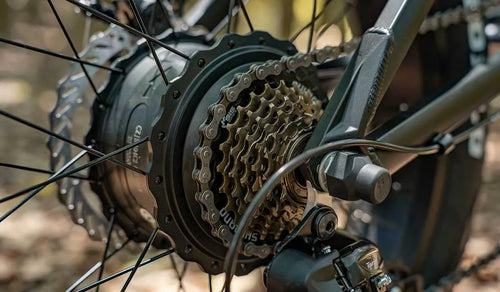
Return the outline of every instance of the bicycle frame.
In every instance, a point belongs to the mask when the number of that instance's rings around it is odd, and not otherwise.
[[[328,104],[320,121],[307,145],[308,149],[336,140],[351,138],[360,138],[368,136],[374,140],[409,146],[423,145],[436,134],[450,132],[473,111],[481,105],[489,102],[500,90],[500,56],[491,59],[489,63],[475,68],[453,87],[430,103],[421,108],[408,118],[395,126],[392,124],[383,126],[372,133],[368,133],[368,126],[392,79],[404,58],[434,0],[413,1],[409,0],[389,0],[374,26],[363,35],[360,44]],[[373,161],[388,169],[392,174],[414,159],[416,155],[378,151],[370,152]],[[319,161],[314,159],[305,169],[305,175],[314,182],[314,171]]]

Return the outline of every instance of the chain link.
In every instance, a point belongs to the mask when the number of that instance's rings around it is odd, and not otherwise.
[[[481,2],[477,7],[469,7],[457,6],[457,7],[448,9],[444,11],[437,12],[432,15],[427,17],[422,24],[419,31],[420,34],[424,34],[428,32],[435,31],[446,28],[450,26],[465,22],[472,18],[478,17],[482,17],[487,10],[494,7],[500,6],[500,0],[489,0]]]
[[[460,282],[465,278],[470,276],[475,273],[480,269],[486,266],[494,260],[500,256],[500,243],[498,243],[496,247],[488,254],[484,257],[483,257],[478,261],[476,263],[465,269],[460,269],[453,272],[439,279],[436,284],[430,286],[424,291],[430,292],[437,291],[441,288],[449,287]]]
[[[212,234],[228,245],[232,239],[235,223],[264,181],[288,159],[290,144],[312,131],[312,125],[317,122],[321,114],[321,103],[296,75],[299,70],[309,70],[314,62],[322,63],[352,53],[360,40],[356,38],[337,46],[329,46],[305,54],[299,53],[292,56],[285,56],[280,59],[252,65],[248,71],[235,76],[230,85],[221,89],[219,100],[209,107],[207,118],[200,128],[201,137],[199,145],[194,151],[194,155],[198,161],[193,171],[193,177],[198,185],[197,201],[202,205],[202,218],[212,226]],[[273,251],[273,245],[263,243],[259,244],[251,241],[257,239],[263,242],[269,234],[277,242],[284,230],[291,230],[299,223],[304,206],[290,198],[300,192],[290,179],[283,184],[288,185],[275,190],[276,196],[269,197],[251,228],[255,233],[247,235],[250,242],[245,243],[242,252],[247,256],[267,257]],[[214,191],[226,195],[227,204],[224,208],[216,207]],[[210,166],[216,160],[213,151],[222,151],[223,159],[217,166],[216,171],[211,171]],[[230,133],[225,141],[216,140],[222,128]],[[255,94],[253,87],[260,82],[264,87],[263,92]],[[219,186],[209,182],[218,175],[223,178]],[[250,98],[248,104],[239,104],[244,95]],[[268,78],[274,78],[278,84],[270,87]],[[292,86],[287,85],[281,81],[287,79]],[[234,214],[234,218],[228,219],[229,213]],[[270,140],[274,141],[273,146],[269,145]]]

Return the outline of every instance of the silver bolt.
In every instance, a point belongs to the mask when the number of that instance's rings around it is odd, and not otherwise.
[[[392,279],[387,275],[383,275],[376,278],[376,284],[378,288],[382,288],[388,286],[392,281]]]
[[[327,246],[325,246],[321,249],[321,253],[324,255],[331,253],[331,248],[328,244]]]

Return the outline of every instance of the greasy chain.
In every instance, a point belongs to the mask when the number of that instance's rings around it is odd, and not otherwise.
[[[213,235],[223,240],[226,245],[230,243],[237,222],[256,192],[262,185],[277,169],[291,158],[289,150],[298,146],[293,144],[311,132],[321,115],[321,101],[315,97],[309,88],[296,79],[295,73],[300,69],[307,69],[315,62],[320,63],[352,53],[360,40],[356,38],[337,46],[329,46],[304,54],[299,53],[293,56],[284,56],[279,60],[268,61],[259,65],[255,64],[245,73],[236,75],[230,86],[221,89],[219,100],[208,108],[208,117],[200,128],[201,141],[194,151],[197,162],[193,171],[193,177],[198,184],[196,199],[202,206],[202,218],[211,225]],[[293,230],[300,222],[305,204],[297,203],[292,197],[305,196],[306,190],[296,183],[293,178],[284,179],[284,184],[274,189],[259,211],[259,216],[254,220],[250,229],[259,232],[247,234],[247,239],[251,241],[245,243],[242,252],[248,256],[267,257],[273,250],[273,245],[264,243],[258,244],[252,241],[264,241],[268,235],[272,237],[271,241],[275,242],[281,239],[284,230]],[[218,210],[215,202],[217,198],[212,190],[215,186],[217,192],[226,196],[226,205]],[[223,158],[221,162],[214,162],[213,148],[222,151]],[[217,140],[222,127],[228,131],[227,137],[222,141]],[[223,178],[219,186],[212,182],[217,175]],[[254,92],[253,86],[260,83],[262,92]],[[210,163],[216,163],[216,171],[211,171]],[[240,105],[239,100],[247,98],[246,104]],[[268,80],[277,79],[272,86]]]

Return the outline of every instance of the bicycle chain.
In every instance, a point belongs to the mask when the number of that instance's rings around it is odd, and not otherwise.
[[[488,0],[481,2],[477,7],[469,7],[457,6],[457,7],[448,9],[442,12],[437,12],[432,15],[427,17],[422,24],[419,30],[419,34],[424,34],[428,32],[435,31],[449,27],[451,25],[455,25],[468,20],[475,17],[482,17],[486,11],[491,8],[496,7],[500,5],[500,0]]]
[[[498,257],[500,256],[500,243],[498,243],[496,247],[488,254],[472,265],[469,268],[457,270],[439,279],[437,283],[429,287],[424,291],[431,292],[437,291],[440,288],[450,287],[451,286],[458,283],[465,278],[470,276],[475,273],[480,269],[486,266]]]
[[[207,118],[200,128],[201,137],[199,145],[194,151],[197,162],[193,171],[193,179],[198,183],[197,201],[202,205],[202,218],[211,225],[213,235],[221,239],[225,245],[229,245],[237,222],[256,192],[269,177],[283,164],[291,158],[288,150],[298,147],[295,143],[310,133],[322,113],[321,102],[297,76],[298,71],[310,69],[313,62],[322,63],[330,59],[336,59],[342,55],[352,53],[360,40],[355,38],[338,46],[329,46],[305,54],[299,53],[293,56],[287,56],[258,65],[254,64],[246,73],[237,74],[230,85],[221,89],[219,100],[209,107]],[[259,211],[259,215],[249,228],[254,232],[246,237],[264,242],[268,235],[273,238],[265,242],[280,240],[285,230],[293,230],[300,221],[305,204],[298,203],[296,198],[306,196],[306,190],[301,188],[293,178],[288,178],[277,188],[270,195]],[[272,252],[274,244],[246,242],[242,250],[244,255],[265,258]],[[213,187],[222,195],[226,196],[226,205],[218,209]],[[222,161],[216,163],[213,155],[214,150],[222,152]],[[218,141],[219,131],[228,131],[224,141]],[[218,175],[220,184],[211,183]]]

